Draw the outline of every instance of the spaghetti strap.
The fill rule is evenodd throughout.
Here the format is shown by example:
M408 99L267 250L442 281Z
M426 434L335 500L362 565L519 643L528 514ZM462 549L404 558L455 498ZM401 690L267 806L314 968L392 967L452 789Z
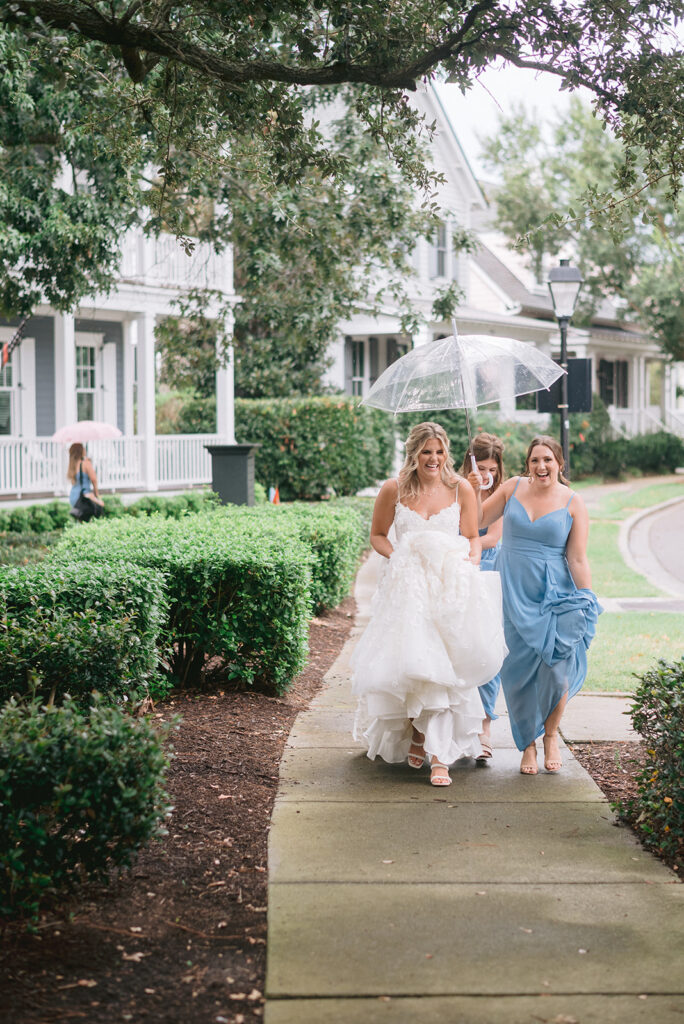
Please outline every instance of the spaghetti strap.
M571 492L570 497L567 502L565 508L568 509L570 504L573 499L575 495L575 492Z
M522 478L523 477L519 476L516 483L513 491L511 495L511 497L515 495L518 486Z

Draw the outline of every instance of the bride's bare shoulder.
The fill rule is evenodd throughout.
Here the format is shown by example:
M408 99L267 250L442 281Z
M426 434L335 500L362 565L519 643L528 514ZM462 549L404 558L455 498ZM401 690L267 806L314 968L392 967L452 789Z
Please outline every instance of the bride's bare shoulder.
M390 478L383 483L378 493L376 500L390 501L395 502L399 499L399 484L397 478Z

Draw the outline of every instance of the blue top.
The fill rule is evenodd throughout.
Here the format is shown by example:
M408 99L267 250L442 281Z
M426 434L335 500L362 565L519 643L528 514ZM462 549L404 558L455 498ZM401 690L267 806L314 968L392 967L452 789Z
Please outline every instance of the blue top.
M496 566L501 576L505 636L509 652L500 671L514 739L521 751L544 732L544 722L566 692L571 698L583 685L587 670L587 650L595 633L598 616L602 610L591 589L575 587L566 559L566 546L573 520L569 508L574 496L571 492L566 506L532 520L515 495L515 491L505 506L502 543Z
M92 484L89 477L84 473L81 462L76 480L70 489L69 500L71 507L74 507L81 493L87 494L92 493Z

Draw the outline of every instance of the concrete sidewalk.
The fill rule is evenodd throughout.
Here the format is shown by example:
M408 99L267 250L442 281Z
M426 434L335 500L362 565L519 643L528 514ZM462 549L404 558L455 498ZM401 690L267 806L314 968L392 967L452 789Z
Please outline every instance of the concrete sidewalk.
M523 777L505 716L493 724L494 758L485 768L464 760L452 770L453 785L445 790L429 787L428 772L370 762L350 738L354 704L350 694L349 661L364 615L309 709L296 718L283 762L269 845L269 916L266 1024L351 1024L381 1021L432 1024L526 1024L539 1021L584 1024L668 1024L683 1019L684 890L674 874L641 848L627 828L619 826L600 790L565 747L565 766L559 775L541 774ZM629 721L623 717L624 699L578 696L566 718L565 739L629 738ZM589 721L606 733L626 726L623 736L580 736ZM359 574L357 597L363 610L371 584Z

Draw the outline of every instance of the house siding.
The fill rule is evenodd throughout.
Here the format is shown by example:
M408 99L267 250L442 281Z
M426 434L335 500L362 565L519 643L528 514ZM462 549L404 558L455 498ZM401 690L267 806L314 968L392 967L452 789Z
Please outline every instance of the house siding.
M54 347L54 320L50 317L39 317L31 319L27 325L26 334L35 338L35 388L36 410L36 431L38 436L51 436L55 429L55 370Z
M54 319L50 317L32 317L27 321L23 335L35 339L35 383L36 429L37 436L51 436L55 429L55 376L54 353ZM0 318L0 326L15 328L21 323L19 318L8 319Z

